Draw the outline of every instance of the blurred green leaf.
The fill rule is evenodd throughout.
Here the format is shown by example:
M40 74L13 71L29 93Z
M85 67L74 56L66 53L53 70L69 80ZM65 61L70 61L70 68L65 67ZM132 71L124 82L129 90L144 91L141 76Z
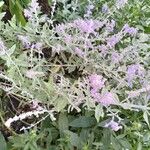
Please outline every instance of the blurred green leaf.
M0 6L1 8L4 4L4 1L0 1Z
M95 111L95 117L97 121L98 123L100 119L100 117L104 117L104 114L102 104L101 106L100 104L96 106Z
M15 1L9 0L9 9L11 13L11 14L16 16L17 22L21 23L23 26L26 24L26 21L23 15L23 11L22 13L23 9L21 5L18 1Z
M0 150L7 150L7 145L5 140L4 137L0 131Z
M122 148L120 144L116 138L112 135L111 136L111 144L114 150L122 150Z
M72 132L68 130L65 131L66 134L69 138L69 140L71 144L72 145L76 147L79 147L80 145L80 140L79 136L75 133Z
M94 126L96 123L96 119L92 117L80 116L80 117L72 121L69 125L69 126L76 127L84 127L82 128Z
M150 126L148 117L148 113L145 111L144 110L143 117L148 126Z
M69 127L68 124L68 120L67 116L63 113L62 112L59 116L58 122L60 134L61 138L64 134L64 131L69 129L67 128Z

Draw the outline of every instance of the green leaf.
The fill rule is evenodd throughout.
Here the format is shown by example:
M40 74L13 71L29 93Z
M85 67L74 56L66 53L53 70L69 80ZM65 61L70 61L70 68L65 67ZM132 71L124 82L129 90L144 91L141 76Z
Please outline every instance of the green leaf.
M9 56L13 54L16 48L16 44L15 44L9 49L8 54Z
M103 146L103 150L108 150L110 146L111 140L111 133L109 129L104 129L103 133L103 137L102 137L101 141L103 144L102 148Z
M26 21L23 15L20 4L18 3L20 2L16 2L16 4L14 6L15 12L14 12L16 16L18 22L21 22L21 25L25 26L26 22Z
M15 14L13 13L14 9L15 8L13 8L15 3L14 0L9 0L9 12L10 10L11 14Z
M2 13L0 13L0 20L2 20L2 19L5 15L7 13L4 12Z
M103 121L102 121L99 123L98 124L99 127L103 127L111 121L111 118L107 119Z
M0 1L0 6L1 8L4 4L4 2L2 1Z
M144 110L143 117L148 126L150 126L148 117L148 113L145 111Z
M22 12L23 8L22 7L18 1L15 1L9 0L9 9L12 15L15 15L18 22L22 22L21 23L24 27L26 23L26 21L24 17Z
M137 150L142 150L143 148L142 149L142 144L143 143L139 142L137 148Z
M90 129L88 128L82 128L82 129L80 133L80 139L82 142L83 143L87 143L88 139L89 141ZM91 136L90 135L90 137L91 137Z
M112 135L111 138L111 144L114 150L122 150L122 147L116 138Z
M0 150L7 150L7 145L5 140L4 137L0 131Z
M68 103L68 102L67 98L63 97L60 97L56 99L56 103L55 106L57 111L59 112L65 108Z
M77 134L72 132L68 130L64 132L67 134L65 135L69 136L69 140L72 146L79 147L80 145L80 139Z
M101 105L97 105L95 111L95 117L97 121L98 123L100 119L100 117L104 117L103 107Z
M119 139L120 144L125 148L131 150L129 149L133 149L131 145L126 138L122 138L124 139Z
M68 120L67 116L63 113L62 112L59 116L58 122L60 134L61 138L64 134L64 131L67 130L68 130Z
M80 117L72 121L69 125L69 126L76 127L84 127L82 128L94 126L96 123L96 119L92 117L80 116Z

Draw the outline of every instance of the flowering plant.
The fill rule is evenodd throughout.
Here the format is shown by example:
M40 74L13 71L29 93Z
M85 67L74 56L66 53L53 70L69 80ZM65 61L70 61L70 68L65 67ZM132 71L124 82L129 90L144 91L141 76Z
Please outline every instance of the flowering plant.
M54 127L60 131L60 138L69 137L71 142L69 149L75 147L79 149L83 148L85 143L91 143L82 137L85 133L87 138L102 128L102 134L90 140L93 142L91 147L95 147L105 149L109 149L112 141L114 150L116 140L119 140L119 147L124 148L133 149L129 141L123 145L123 141L126 140L125 136L127 136L129 128L134 124L133 120L128 119L128 113L132 113L136 116L138 113L143 115L143 125L149 127L149 120L150 78L149 65L150 53L149 34L143 33L139 28L131 26L127 23L119 27L116 21L107 17L105 18L93 17L92 14L95 5L89 4L85 15L62 23L55 23L53 17L57 2L54 0L50 19L47 15L42 13L39 5L36 0L32 0L28 8L24 9L24 14L28 21L24 27L16 23L15 17L8 23L0 22L1 29L0 50L0 60L3 69L0 72L0 86L4 95L6 95L6 99L15 98L18 102L18 107L24 108L26 105L29 110L16 111L16 115L12 115L3 121L5 126L9 129L13 128L14 123L28 119L32 121L26 126L22 125L19 131L25 131L37 126L40 122L44 122L45 118L49 120ZM116 1L115 9L121 9L127 4L127 0L122 1ZM102 12L106 15L110 11L106 3L102 8ZM81 128L80 135L72 132L77 128ZM99 136L102 142L98 145ZM33 116L39 117L38 121ZM111 142L106 144L106 139ZM4 14L0 14L2 19ZM55 124L58 120L58 126ZM76 114L72 115L73 111Z

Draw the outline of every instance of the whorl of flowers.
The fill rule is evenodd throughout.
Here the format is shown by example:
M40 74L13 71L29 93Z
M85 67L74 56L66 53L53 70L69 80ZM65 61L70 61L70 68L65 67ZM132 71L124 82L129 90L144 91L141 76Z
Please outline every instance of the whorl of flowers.
M127 78L128 84L132 87L133 80L137 78L138 76L139 78L144 77L145 71L145 69L139 64L131 64L133 65L129 65L127 71Z
M105 84L106 79L104 79L101 75L93 74L89 76L89 80L91 88L95 90L96 91L97 91L104 87L104 82Z
M99 50L105 57L108 52L111 49L115 48L116 45L127 35L132 36L136 36L137 30L136 28L131 27L127 24L117 33L116 34L112 34L116 25L116 22L113 20L107 20L101 21L94 19L77 19L73 21L72 22L64 24L60 24L55 27L55 30L61 40L65 42L64 44L70 47L71 47L72 51L78 55L80 57L85 58L82 56L86 54L83 52L87 49ZM102 43L99 45L97 45L93 42L96 42L92 39L100 39ZM77 43L83 43L82 49L81 47L75 47L72 45L77 45ZM78 32L78 37L76 36L77 34L74 34L74 32ZM101 33L99 33L99 29L101 29ZM119 52L117 57L119 58Z
M91 94L94 99L98 102L105 106L110 106L108 105L115 104L116 102L116 101L112 93L110 92L108 92L104 94L100 94L99 91L100 93L99 89L100 90L105 86L104 84L106 80L107 79L104 79L101 75L93 74L89 76L89 81L91 89Z
M51 117L52 120L55 120L55 117L54 117L52 112L54 111L49 111L45 109L40 109L42 110L37 110L31 111L24 113L21 114L17 116L17 115L12 118L10 118L5 122L5 126L8 128L10 128L10 127L12 123L20 120L20 121L27 118L32 116L33 115L37 117L40 117L38 116L45 113L49 113Z
M30 48L31 43L29 39L29 37L21 35L18 35L18 39L21 41L23 46L27 48Z
M90 4L87 6L86 14L83 16L88 18L89 16L90 18L91 13L92 15L92 10L94 9L94 5Z
M109 8L107 4L103 4L102 9L101 8L102 13L107 13L109 10Z
M128 94L129 99L130 98L134 98L140 96L140 94L144 93L145 92L150 92L150 85L149 85L145 87L143 87L140 89L128 92L127 91Z
M125 49L120 52L119 50L115 51L116 46L123 41L126 36L130 36L132 37L137 35L137 29L129 26L128 24L125 24L120 31L113 34L116 24L115 20L106 20L102 21L91 19L77 19L69 23L63 24L56 26L56 32L58 33L59 37L62 41L66 41L65 45L66 44L69 45L71 50L78 56L84 59L86 58L90 59L90 56L87 54L94 54L95 51L99 52L99 57L103 57L101 58L105 60L105 59L109 58L111 63L117 66L124 61L124 57L126 56ZM100 103L104 106L108 106L110 105L117 104L117 101L112 91L109 88L108 92L101 93L101 89L104 88L108 89L105 87L105 83L106 79L105 79L100 75L96 74L92 74L87 78L89 78L90 92L92 97L96 102ZM131 65L128 65L128 69L126 73L126 79L128 83L132 81L135 77L137 75L137 71L130 73L132 69L129 69ZM142 69L138 69L138 76L142 76ZM95 39L100 39L101 44L96 44ZM81 43L84 45L80 46L75 46L73 45L77 45L77 43ZM78 37L77 35L73 33L77 33ZM98 30L101 29L100 31Z
M111 120L110 122L105 125L105 127L110 128L114 131L118 131L118 130L122 129L122 126L118 124L120 123L113 121L115 120Z
M127 5L128 0L116 0L116 5L117 9L119 9L123 8L126 3Z
M117 102L112 93L110 92L106 92L105 94L101 95L101 98L100 96L99 101L102 105L107 106L112 105L117 103Z
M123 28L124 33L128 34L132 36L135 36L137 33L137 29L129 26L128 24L125 24Z
M36 12L40 10L40 7L37 1L38 0L32 0L28 8L24 10L24 13L25 17L26 17L30 20L32 20L33 16Z
M84 20L82 19L78 19L74 21L73 24L74 27L79 29L81 31L87 33L95 33L95 29L96 30L100 28L104 25L104 23L97 20L89 19L91 20L86 19Z

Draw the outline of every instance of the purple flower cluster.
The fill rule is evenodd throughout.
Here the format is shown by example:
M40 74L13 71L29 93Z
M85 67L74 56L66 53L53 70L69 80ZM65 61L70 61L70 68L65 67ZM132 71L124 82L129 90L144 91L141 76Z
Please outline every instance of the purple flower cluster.
M130 36L134 36L135 35L137 31L135 28L131 27L127 24L123 26L123 27L118 33L114 34L113 34L116 24L115 20L111 20L105 19L102 21L94 19L89 19L85 18L87 19L77 19L71 22L64 24L63 23L55 27L55 31L58 35L59 37L62 41L64 45L67 45L67 47L71 47L72 51L70 52L77 54L77 56L82 57L80 58L86 59L90 56L93 56L89 54L91 54L95 52L93 51L98 51L100 52L99 56L105 58L108 56L111 60L108 62L112 61L111 62L116 65L122 61L123 55L123 54L114 51L114 50L119 43L123 44L122 39L124 39L127 34Z
M81 31L85 33L95 33L95 30L101 28L104 24L104 22L101 22L97 20L89 19L90 20L84 19L86 20L80 19L78 19L74 21L73 24L74 28L77 28Z
M111 92L107 92L99 98L99 102L104 106L108 106L114 104L116 104L116 100Z
M28 49L32 47L33 48L39 50L42 48L43 44L40 42L38 42L34 44L31 43L29 37L28 36L18 35L18 39L21 41L23 46Z
M102 10L101 8L102 13L107 13L109 10L109 8L107 4L105 4L102 6Z
M101 75L93 74L89 76L89 80L91 88L95 90L95 91L99 91L100 89L104 87L104 82L105 84L106 79L103 79L103 77Z
M104 126L107 128L111 128L113 131L117 131L121 129L122 129L122 125L121 127L118 122L116 122L113 120L112 120Z
M111 60L114 64L118 64L123 58L124 57L120 54L116 52L113 52L111 56Z
M106 92L105 94L101 95L99 92L99 90L103 88L105 86L104 84L106 80L107 79L104 79L101 75L93 74L89 76L89 81L91 89L92 87L91 91L91 95L96 101L100 103L104 106L108 106L112 104L115 104L116 102L116 101L112 93L110 92Z
M25 9L24 12L25 17L26 17L31 20L32 20L33 14L35 14L36 11L40 9L39 5L37 1L38 0L32 0L28 9Z
M114 20L109 21L106 25L106 30L109 32L113 32L114 30L114 28L116 24Z
M21 35L18 35L18 39L22 42L22 45L26 48L30 48L31 44L30 40L29 42L29 37Z
M71 35L67 34L68 35L65 35L64 39L65 43L69 45L71 42L72 44L73 39Z
M124 7L125 5L126 3L127 5L128 0L116 0L116 5L117 9L120 9Z
M123 37L121 33L119 33L114 35L113 35L107 39L107 46L110 48L116 47L115 46Z
M131 27L127 24L125 24L123 28L123 32L126 34L128 34L132 36L135 36L136 35L138 30L136 28L132 27Z
M98 50L102 53L101 54L105 56L106 55L108 51L108 47L106 45L102 44L98 46Z
M137 77L143 77L145 73L145 71L143 67L139 64L133 64L129 66L128 65L127 74L127 80L130 87L132 87L132 81Z
M86 17L90 17L91 13L92 15L92 10L94 9L94 5L90 4L87 6L87 11L85 15L83 16Z

